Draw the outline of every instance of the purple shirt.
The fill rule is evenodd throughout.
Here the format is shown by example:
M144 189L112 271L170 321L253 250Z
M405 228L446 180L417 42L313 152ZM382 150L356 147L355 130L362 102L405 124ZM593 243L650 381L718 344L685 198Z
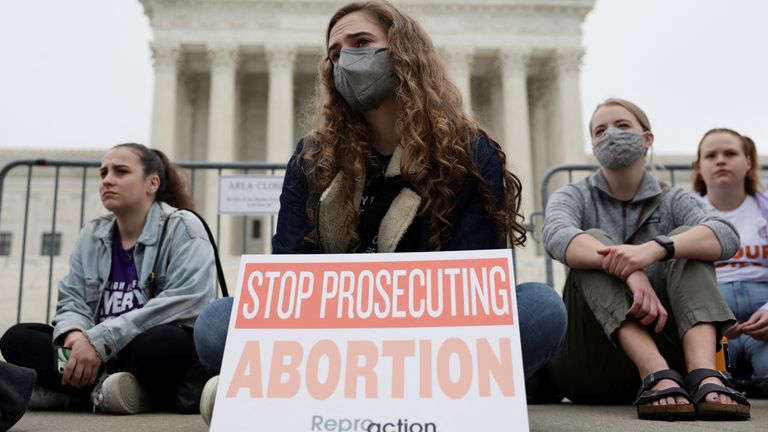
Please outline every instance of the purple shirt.
M123 249L119 229L115 225L113 236L112 261L110 276L102 296L98 317L98 322L117 317L129 311L143 307L144 303L144 296L139 287L139 282L133 255L134 246L127 250Z

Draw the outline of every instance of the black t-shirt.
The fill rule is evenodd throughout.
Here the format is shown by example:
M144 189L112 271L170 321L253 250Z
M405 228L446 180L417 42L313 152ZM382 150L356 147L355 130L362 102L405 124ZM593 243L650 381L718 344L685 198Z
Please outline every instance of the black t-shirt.
M358 216L358 231L360 238L359 247L351 252L366 253L378 253L378 233L381 222L395 197L399 194L403 186L403 182L400 176L385 178L384 173L391 159L391 155L381 155L377 153L375 161L366 167L366 183L363 190Z

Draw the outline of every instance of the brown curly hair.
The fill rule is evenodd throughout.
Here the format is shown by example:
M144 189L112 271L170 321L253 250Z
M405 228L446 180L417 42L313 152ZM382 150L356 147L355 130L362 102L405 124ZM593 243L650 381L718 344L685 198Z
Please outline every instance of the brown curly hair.
M725 128L713 128L706 132L701 139L698 146L697 155L697 159L691 164L694 170L693 175L693 190L702 196L707 195L707 188L699 168L699 163L701 159L701 148L704 141L709 135L716 133L725 133L730 134L737 138L741 143L744 154L751 163L751 169L746 173L744 181L744 189L748 195L753 195L762 189L762 185L759 174L760 164L757 153L756 146L752 139L739 133L733 129Z
M363 11L375 19L386 33L394 73L399 80L395 95L398 111L395 127L403 149L401 167L402 177L424 199L419 215L428 221L430 247L437 251L451 236L451 214L456 192L469 179L476 179L488 213L511 245L523 245L526 238L520 211L520 180L504 168L505 198L495 209L488 186L473 161L472 146L479 137L486 138L505 167L506 158L499 144L492 140L463 109L460 91L448 78L444 65L428 35L416 21L385 1L352 2L338 10L330 20L326 34L326 47L332 29L339 20L350 13ZM312 119L312 127L302 154L308 177L320 192L325 189L339 172L343 174L341 190L344 197L343 212L353 248L359 243L357 211L353 198L357 181L365 176L365 165L375 157L370 138L375 132L360 113L353 112L333 85L333 62L327 56L320 61L315 113ZM315 220L317 201L309 200L307 210L309 220ZM309 236L316 239L316 231Z

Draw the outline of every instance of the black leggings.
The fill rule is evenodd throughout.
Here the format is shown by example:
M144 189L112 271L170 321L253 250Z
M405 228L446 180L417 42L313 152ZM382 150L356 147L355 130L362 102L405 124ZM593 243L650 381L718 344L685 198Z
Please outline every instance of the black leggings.
M178 385L190 368L197 360L191 329L168 324L164 324L152 328L139 335L127 345L113 358L106 363L107 373L131 372L150 395L152 407L161 410L172 409L175 405L175 398ZM12 326L0 339L0 350L7 362L31 368L37 371L37 385L69 394L84 396L90 394L91 389L79 389L61 384L61 375L57 369L56 351L52 345L52 337L53 329L50 325L37 323L23 323Z

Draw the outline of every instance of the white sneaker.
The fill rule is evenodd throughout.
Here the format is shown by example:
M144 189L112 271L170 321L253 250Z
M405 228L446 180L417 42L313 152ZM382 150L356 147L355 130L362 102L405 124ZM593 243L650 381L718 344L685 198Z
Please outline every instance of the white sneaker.
M128 372L118 372L108 376L102 381L96 385L91 395L91 400L94 406L94 410L97 409L102 412L114 414L134 414L149 411L149 399L147 393L141 386L134 375Z
M200 402L200 413L206 424L210 426L213 413L215 400L219 381L219 376L217 375L209 379L205 385L202 392Z
M27 408L31 410L41 411L52 410L61 410L82 409L85 405L87 408L87 402L82 398L35 385L33 389Z

